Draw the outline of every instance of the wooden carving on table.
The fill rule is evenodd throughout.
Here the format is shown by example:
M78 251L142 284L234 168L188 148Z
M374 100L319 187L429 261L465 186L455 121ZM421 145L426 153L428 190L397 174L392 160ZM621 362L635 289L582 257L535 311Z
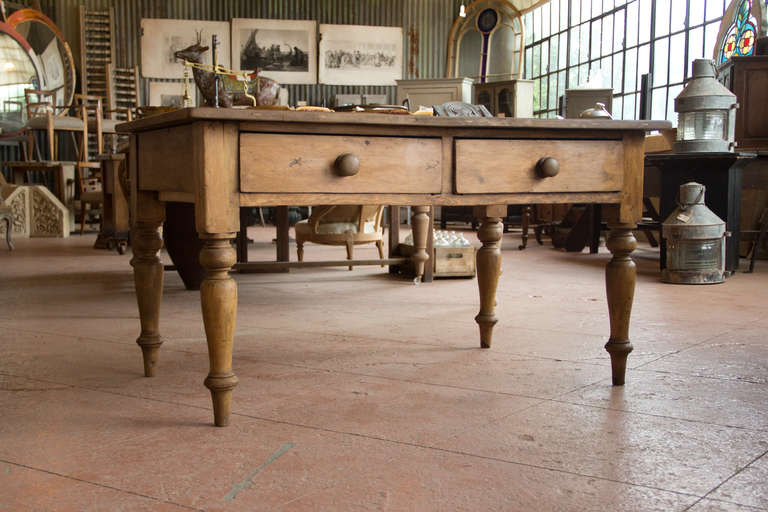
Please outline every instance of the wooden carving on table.
M236 79L233 74L223 73L220 69L218 73L220 78L218 94L218 106L229 107L236 105L254 106L254 98L257 105L276 105L280 88L277 82L268 78L258 76L258 69L248 75L249 80L245 82ZM208 106L216 106L216 73L202 64L202 55L210 48L202 45L199 39L195 44L174 53L174 57L192 64L194 80Z

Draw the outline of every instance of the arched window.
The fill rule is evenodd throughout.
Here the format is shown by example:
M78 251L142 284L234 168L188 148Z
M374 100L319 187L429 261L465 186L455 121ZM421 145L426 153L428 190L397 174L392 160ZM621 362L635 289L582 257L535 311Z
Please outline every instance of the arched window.
M474 0L466 7L466 17L457 18L451 30L448 43L446 77L470 77L481 83L488 81L521 78L523 69L524 31L522 20L523 14L540 5L546 4L550 0Z
M734 56L748 56L754 54L755 44L759 32L764 15L765 8L762 0L733 0L724 14L715 48L714 60L718 65Z

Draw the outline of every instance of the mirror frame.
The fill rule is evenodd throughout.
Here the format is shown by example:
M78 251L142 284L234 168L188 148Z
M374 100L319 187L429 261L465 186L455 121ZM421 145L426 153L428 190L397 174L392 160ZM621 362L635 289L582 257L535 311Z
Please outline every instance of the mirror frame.
M8 35L14 39L26 52L28 55L35 71L38 82L39 84L41 80L41 72L33 56L35 52L34 51L24 37L12 26L6 22L0 21L0 32ZM21 129L13 132L0 133L0 138L13 137L22 133L26 129L22 127Z
M18 25L27 22L38 22L43 24L49 28L54 34L62 45L64 52L63 59L65 68L65 104L60 106L67 107L71 105L74 98L76 83L76 73L73 56L69 45L65 39L63 34L53 21L41 12L35 9L26 8L16 11L9 16L6 23L16 30ZM62 109L63 111L58 115L67 115L66 109Z

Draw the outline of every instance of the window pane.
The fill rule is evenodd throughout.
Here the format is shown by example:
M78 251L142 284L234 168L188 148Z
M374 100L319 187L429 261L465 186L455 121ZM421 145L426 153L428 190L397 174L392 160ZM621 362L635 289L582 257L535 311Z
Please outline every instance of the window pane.
M624 92L632 92L636 90L637 78L637 49L633 48L624 53L625 59L624 66L625 64L624 77Z
M612 14L603 18L602 26L601 49L601 55L604 56L612 54L613 30L613 26L614 18Z
M651 38L651 0L640 0L639 15L639 42L641 43L648 42Z
M688 32L688 72L687 77L693 75L693 59L700 59L704 58L704 27L699 27Z
M580 27L578 26L570 29L570 36L571 40L569 62L568 60L568 65L576 65L579 61L579 52L580 44L579 46L580 36Z
M541 79L541 89L540 102L539 109L546 109L546 104L548 96L548 86L547 88L548 83L546 79Z
M690 3L689 10L689 27L693 27L702 24L704 20L704 1L695 1Z
M573 25L580 22L580 4L579 0L568 0L571 5L571 13Z
M614 119L622 119L623 99L622 97L614 97L612 106L611 113Z
M581 22L587 22L591 17L591 0L581 0ZM575 0L573 1L579 1Z
M532 64L532 77L537 77L541 75L541 46L538 44L533 47Z
M636 119L636 97L638 96L634 95L628 95L624 97L623 112L622 119L628 120L632 119Z
M558 97L564 95L566 87L566 72L562 71L558 74L558 89L557 93Z
M603 12L607 12L613 9L614 7L614 0L603 0Z
M602 5L600 0L592 0L592 8L591 12L592 18L599 16L602 12Z
M684 77L684 73L686 68L684 48L685 40L685 33L680 33L670 38L669 71L669 83L681 83Z
M725 0L708 0L706 7L706 20L709 21L722 16L724 12Z
M587 83L589 75L589 68L588 64L581 64L578 69L578 79L575 87L580 87Z
M594 59L600 56L601 32L602 23L600 19L591 24L591 54L590 58Z
M666 90L665 86L660 88L654 89L652 91L652 101L651 118L655 120L661 120L666 119Z
M558 69L565 69L567 65L567 38L566 34L562 34L561 36L559 48L559 58Z
M559 36L555 35L550 38L550 47L549 70L551 72L558 70L559 46Z
M641 76L650 72L650 46L651 45L647 44L640 47L638 51L638 62L637 83L636 87L638 91L641 86Z
M670 12L670 0L656 0L656 5L655 32L654 37L660 37L669 34Z
M625 11L621 11L617 12L614 18L614 28L613 47L613 51L616 52L622 50L624 46L623 44L624 36L624 21Z
M557 84L557 76L558 75L554 74L550 76L549 85L549 98L548 109L552 110L557 108L557 95L558 91Z
M523 16L525 36L525 46L530 45L533 41L532 13L528 13Z
M569 25L568 14L568 8L569 0L560 0L560 30L562 31L567 29Z
M626 47L632 47L637 45L638 39L638 7L639 3L636 1L627 6L626 42L625 43Z
M714 48L716 43L716 39L718 34L720 22L713 22L705 26L705 38L704 57L712 59L714 58Z
M579 47L579 63L584 63L588 61L589 57L589 28L588 24L582 24L581 29Z
M533 36L538 40L541 36L541 8L538 8L533 11Z
M703 27L699 27L688 32L689 64L690 65L694 59L703 58L703 39L704 31ZM687 76L691 76L690 71Z
M568 69L568 88L575 88L579 85L578 72L578 67L573 67Z
M541 46L541 74L545 74L549 72L548 68L549 66L549 46L547 41L544 41Z
M671 31L672 33L686 29L685 28L686 6L686 0L672 0L671 9ZM698 2L690 2L694 4Z
M525 52L525 79L532 79L532 49L528 48Z
M623 92L622 82L623 74L623 54L617 54L613 56L613 74L612 87L615 93L619 93Z
M612 57L606 57L600 60L599 66L600 72L599 76L600 78L601 87L606 88L612 88Z
M681 93L683 89L682 84L677 86L673 86L669 88L669 95L666 119L672 121L676 124L677 119L677 115L674 109L674 99Z
M555 33L559 32L559 11L560 13L558 1L556 0L550 2L549 7L551 14L550 13L551 29L551 33Z
M669 50L669 38L663 38L654 42L654 54L653 85L656 86L663 85L667 83L668 54ZM662 114L665 112L662 109Z
M542 18L542 27L540 32L535 37L545 38L549 36L550 32L550 4L546 4L539 8L541 12Z

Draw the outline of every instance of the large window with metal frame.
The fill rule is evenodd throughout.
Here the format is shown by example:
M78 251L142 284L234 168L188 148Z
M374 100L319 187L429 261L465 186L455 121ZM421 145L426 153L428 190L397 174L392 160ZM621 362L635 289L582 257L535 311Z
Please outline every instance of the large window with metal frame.
M641 76L649 74L650 114L653 119L666 119L676 122L674 99L684 87L685 80L690 76L692 60L696 58L712 58L721 20L729 0L552 0L546 4L525 15L525 78L534 80L534 114L540 117L554 117L558 112L558 98L564 94L566 88L591 87L614 89L613 114L616 119L638 119L642 117L640 110Z

